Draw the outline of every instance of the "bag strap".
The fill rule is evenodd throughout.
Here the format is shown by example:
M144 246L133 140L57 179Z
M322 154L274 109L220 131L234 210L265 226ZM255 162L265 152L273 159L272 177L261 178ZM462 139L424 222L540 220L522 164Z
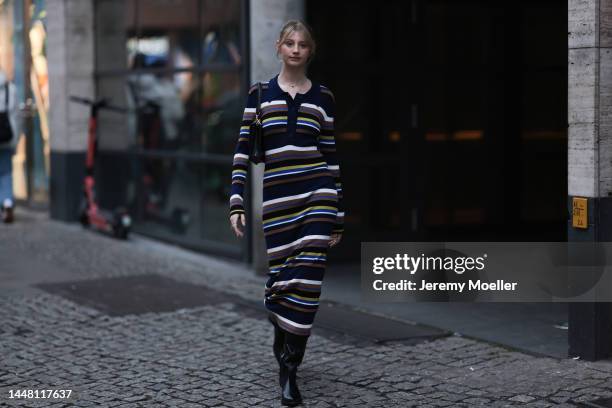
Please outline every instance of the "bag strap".
M257 85L258 89L257 90L257 102L256 113L258 118L260 117L261 113L261 99L262 89L261 82L258 82Z
M5 111L8 112L9 112L9 84L8 80L5 84Z

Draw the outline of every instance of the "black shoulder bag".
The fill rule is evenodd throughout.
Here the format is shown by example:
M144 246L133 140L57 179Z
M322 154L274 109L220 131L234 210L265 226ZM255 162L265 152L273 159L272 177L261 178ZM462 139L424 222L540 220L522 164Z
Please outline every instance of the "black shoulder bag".
M9 85L8 80L5 84L5 108L4 112L0 112L0 144L7 143L11 141L13 137L13 133L10 122L9 117Z
M257 103L255 117L250 126L250 133L249 137L250 145L250 161L256 164L258 164L265 161L265 154L263 146L263 133L261 121L261 96L262 90L261 83L257 82Z

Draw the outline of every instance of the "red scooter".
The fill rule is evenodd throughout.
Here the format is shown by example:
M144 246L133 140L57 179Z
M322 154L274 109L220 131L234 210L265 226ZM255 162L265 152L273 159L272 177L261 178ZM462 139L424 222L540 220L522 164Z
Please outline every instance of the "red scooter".
M99 231L110 234L115 237L121 239L127 239L133 221L125 207L119 207L112 211L106 210L99 207L96 200L95 190L94 167L97 150L97 124L98 110L103 109L123 113L128 112L128 109L119 107L111 106L106 98L95 101L85 98L71 96L69 100L90 106L90 112L88 132L88 140L84 184L84 196L79 209L79 219L81 224L85 227L89 226Z

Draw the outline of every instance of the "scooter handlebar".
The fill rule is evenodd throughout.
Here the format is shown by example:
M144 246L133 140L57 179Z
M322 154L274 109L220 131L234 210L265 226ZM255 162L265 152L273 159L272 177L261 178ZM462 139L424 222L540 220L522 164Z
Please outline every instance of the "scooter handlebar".
M74 102L96 107L96 108L100 109L113 111L121 113L126 113L135 111L128 108L111 105L108 103L110 99L106 98L102 98L95 101L91 99L82 97L74 96L70 96L70 100Z

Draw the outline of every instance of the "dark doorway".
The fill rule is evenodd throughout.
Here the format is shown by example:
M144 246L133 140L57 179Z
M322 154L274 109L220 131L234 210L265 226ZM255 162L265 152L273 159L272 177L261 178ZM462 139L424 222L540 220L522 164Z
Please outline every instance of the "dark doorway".
M306 2L307 20L313 27L318 43L317 55L308 74L332 88L337 100L336 134L343 175L347 229L335 257L357 261L362 241L566 241L567 161L567 1L397 1L373 2L368 1Z
M512 303L478 304L411 303L381 304L365 303L360 297L360 263L361 241L567 241L567 1L503 1L398 0L379 2L362 1L306 2L307 20L313 27L318 43L317 55L308 74L331 88L336 97L336 137L343 178L346 213L346 226L342 244L330 252L330 264L324 297L395 317L420 322L535 353L563 357L567 350L567 304L526 304Z

